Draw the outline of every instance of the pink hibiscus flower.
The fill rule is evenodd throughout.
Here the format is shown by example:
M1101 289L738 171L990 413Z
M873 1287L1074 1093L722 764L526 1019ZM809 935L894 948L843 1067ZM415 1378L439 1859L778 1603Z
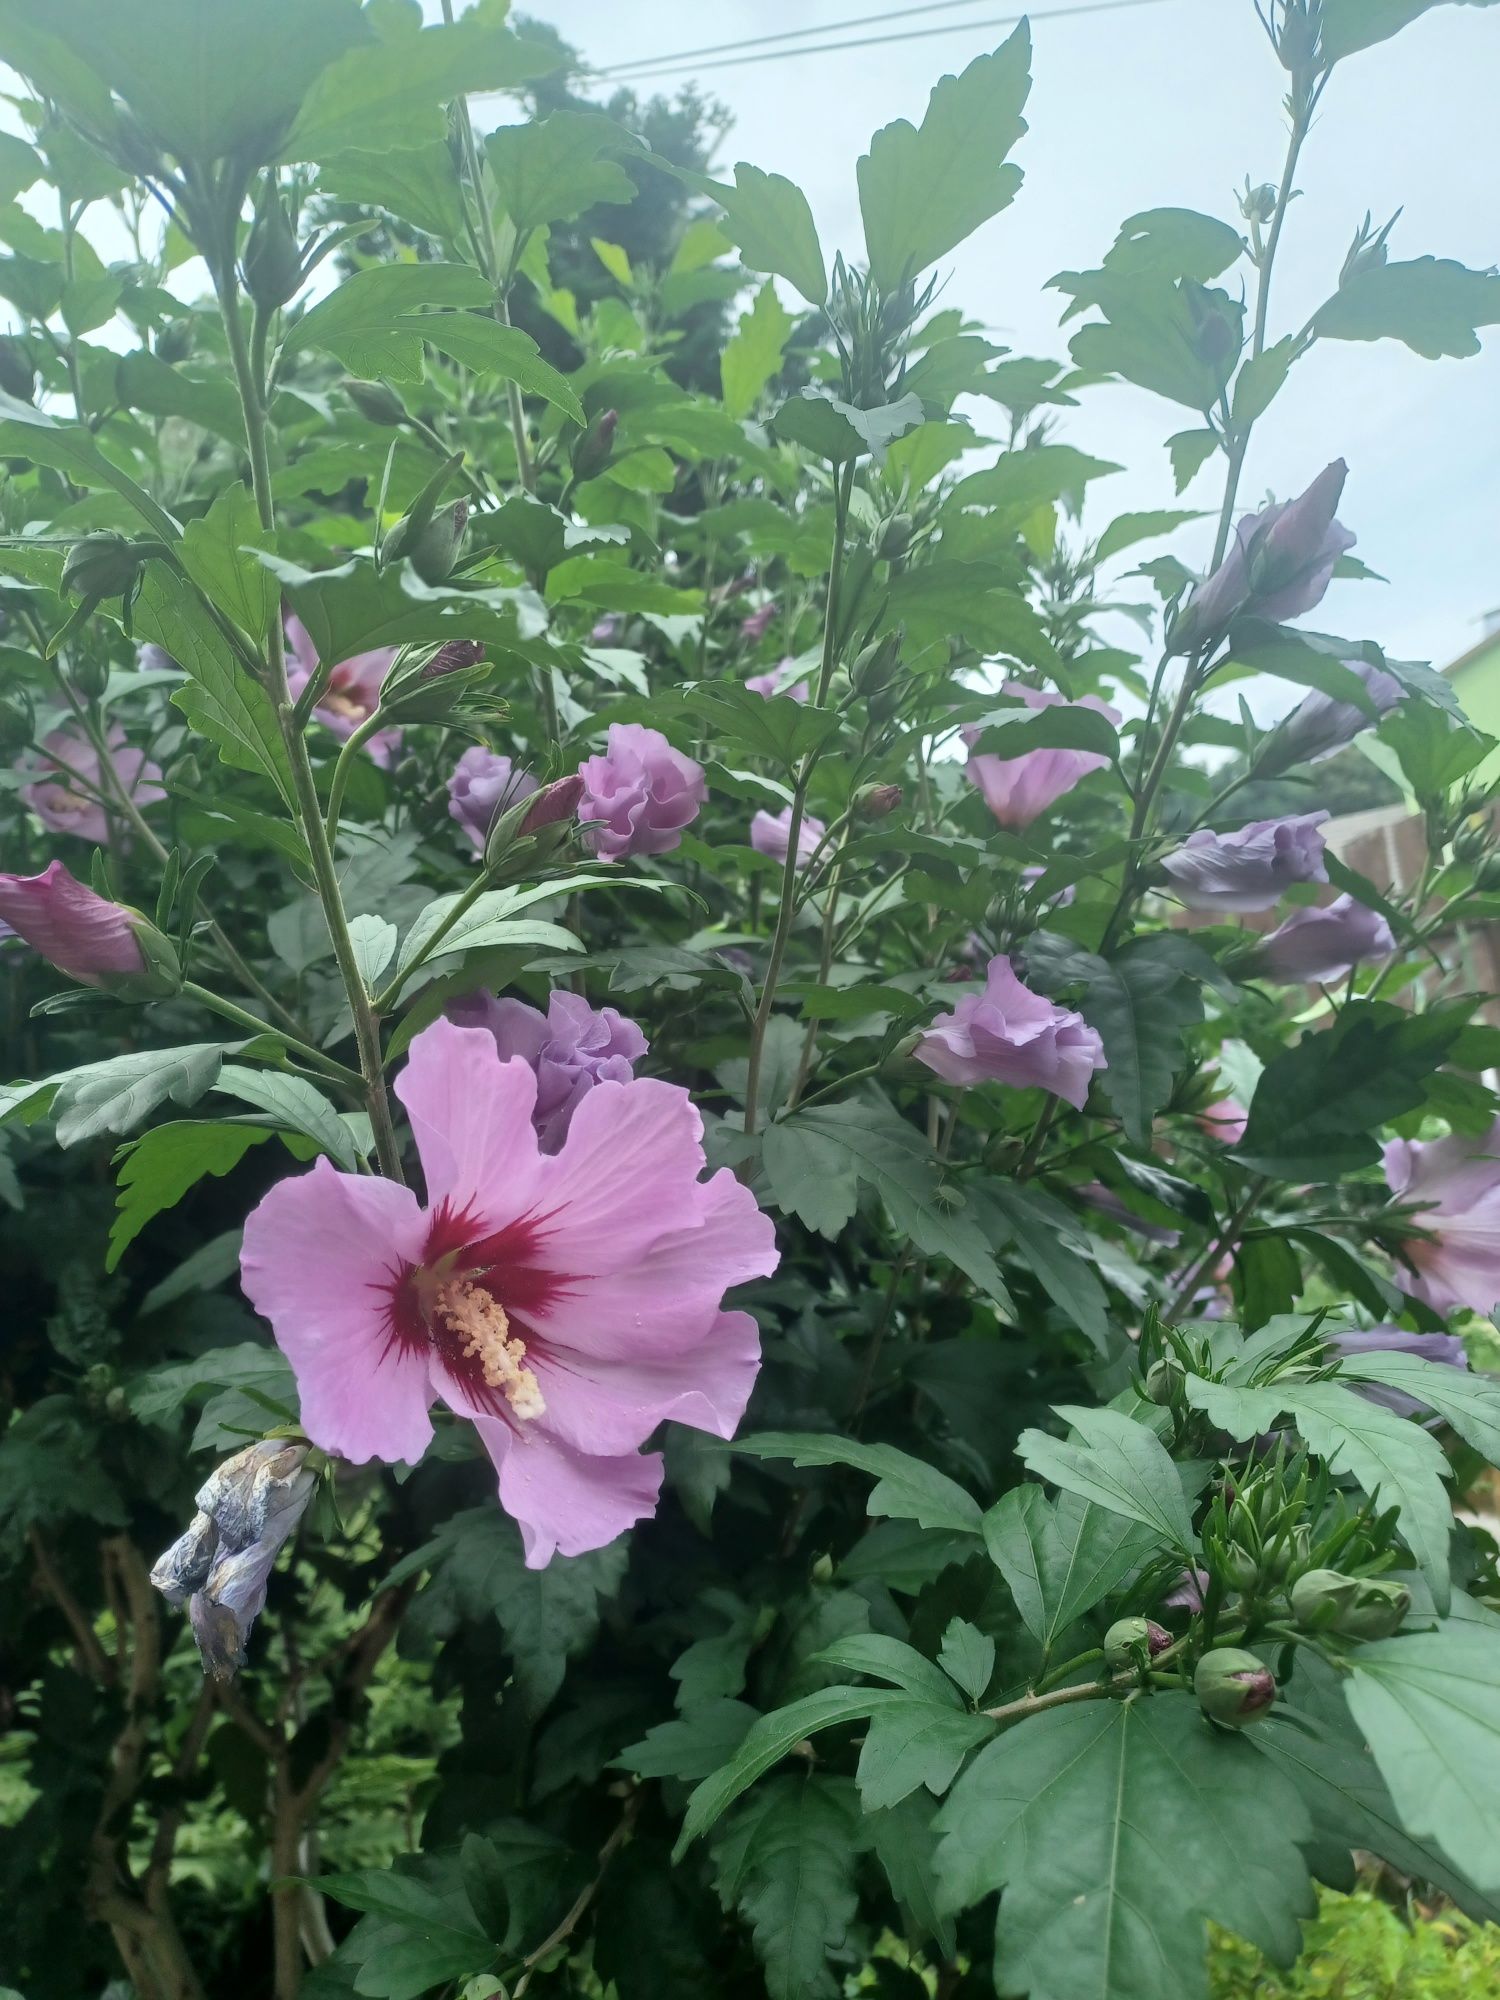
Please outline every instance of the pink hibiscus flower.
M270 1323L299 1380L303 1428L315 1444L352 1460L418 1461L432 1436L429 1409L435 1398L474 1423L498 1471L500 1503L519 1523L529 1567L603 1546L655 1510L663 1460L638 1448L667 1417L727 1438L739 1424L759 1366L758 1328L749 1313L721 1310L727 1288L773 1271L778 1261L771 1222L727 1169L703 1181L702 1123L685 1089L654 1079L598 1083L578 1104L560 1151L543 1155L532 1122L537 1077L523 1060L500 1061L492 1034L439 1020L416 1037L396 1091L410 1118L426 1181L426 1202L389 1180L340 1173L326 1160L275 1185L246 1223L241 1270L246 1294Z
M375 711L384 682L394 662L397 648L389 647L358 653L335 665L321 699L315 704L314 713L339 737L345 740ZM301 620L291 613L285 620L288 687L294 699L300 696L318 666L317 648ZM401 742L401 731L383 728L368 739L364 747L376 764L387 768L394 760Z

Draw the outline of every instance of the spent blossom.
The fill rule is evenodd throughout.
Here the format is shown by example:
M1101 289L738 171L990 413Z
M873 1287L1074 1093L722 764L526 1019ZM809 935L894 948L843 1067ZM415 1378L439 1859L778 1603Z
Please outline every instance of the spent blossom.
M1218 639L1237 616L1252 616L1278 623L1305 614L1322 601L1339 558L1355 545L1356 537L1334 518L1348 472L1344 460L1330 464L1296 500L1271 504L1241 518L1222 563L1193 593L1170 631L1170 651L1179 654L1195 651Z
M558 987L551 992L545 1013L518 999L479 992L450 1003L446 1016L460 1026L487 1029L502 1060L520 1059L532 1069L538 1081L533 1121L543 1153L554 1154L561 1148L578 1105L599 1082L630 1082L636 1061L647 1053L648 1041L639 1026L610 1006L595 1010L585 998Z
M1258 945L1251 963L1255 974L1284 983L1333 981L1346 977L1359 962L1391 956L1397 943L1385 918L1345 892L1328 905L1298 909Z
M1007 955L990 959L983 994L962 997L951 1012L938 1015L914 1047L915 1058L948 1082L965 1086L994 1080L1018 1088L1041 1087L1078 1109L1083 1107L1094 1072L1107 1066L1099 1034L1078 1013L1057 1005L1025 986L1016 976Z
M1286 716L1262 749L1255 766L1260 776L1273 776L1299 765L1319 762L1335 754L1399 705L1406 692L1401 682L1386 670L1352 658L1340 663L1363 683L1373 714L1355 704L1314 689Z
M182 976L172 946L140 912L108 899L74 877L60 860L53 860L42 873L29 877L0 873L0 921L58 969L80 983L147 998L177 990Z
M411 1120L427 1198L389 1180L340 1172L326 1158L275 1185L246 1222L241 1275L248 1298L268 1320L298 1379L303 1429L314 1444L352 1460L419 1461L431 1438L434 1399L473 1423L497 1470L501 1506L518 1521L529 1567L604 1546L655 1509L663 1460L638 1449L665 1418L729 1438L740 1420L759 1366L758 1328L749 1313L722 1310L726 1289L776 1269L772 1224L728 1169L703 1180L702 1122L685 1089L654 1079L596 1083L577 1105L560 1151L543 1154L533 1125L538 1078L527 1061L499 1059L492 1034L439 1019L415 1037L395 1089Z
M644 725L615 723L609 726L606 751L584 761L578 770L584 787L579 807L580 820L599 823L588 828L585 841L597 858L605 862L636 854L659 855L680 846L682 830L696 818L708 793L703 772L695 761L673 748L662 733Z

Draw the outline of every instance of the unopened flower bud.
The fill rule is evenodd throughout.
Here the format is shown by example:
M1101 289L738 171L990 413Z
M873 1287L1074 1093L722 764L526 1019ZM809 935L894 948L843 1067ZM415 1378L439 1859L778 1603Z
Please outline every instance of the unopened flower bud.
M1228 1551L1221 1567L1221 1573L1229 1587L1241 1593L1253 1592L1259 1585L1261 1578L1261 1563L1258 1557L1241 1546L1233 1546Z
M1265 1714L1276 1698L1276 1683L1271 1671L1253 1654L1240 1648L1216 1648L1202 1655L1194 1673L1194 1692L1206 1716L1232 1727L1243 1727Z
M1327 1568L1307 1571L1291 1589L1292 1616L1302 1629L1313 1632L1333 1632L1366 1640L1387 1637L1398 1629L1410 1608L1410 1592L1399 1583L1375 1579L1354 1578Z
M582 775L576 772L548 784L532 795L518 829L520 836L529 837L547 827L569 820L576 816L585 788Z
M483 643L472 640L452 640L442 645L420 672L419 678L423 681L439 679L453 672L464 670L478 664L485 657Z
M1107 1631L1104 1642L1104 1652L1107 1663L1114 1668L1126 1667L1143 1658L1150 1659L1165 1651L1172 1643L1171 1634L1159 1624L1142 1616L1132 1616L1115 1621Z
M892 680L898 668L905 628L897 628L863 648L856 658L850 671L850 683L854 693L868 698L881 692Z
M1338 1628L1346 1637L1369 1641L1391 1636L1399 1629L1411 1607L1410 1591L1399 1582L1384 1580L1367 1580L1362 1583L1358 1598L1341 1618Z
M886 817L900 808L904 795L902 787L894 784L865 786L857 795L854 804L855 815L861 819L873 821Z
M909 552L914 526L911 515L898 512L882 524L876 537L875 552L879 559L887 561L899 561Z
M1277 52L1284 68L1293 75L1310 70L1317 62L1320 52L1321 24L1321 0L1286 0L1280 32L1276 39Z
M155 350L158 358L174 366L187 359L193 350L195 334L192 319L179 319L167 323L156 335Z
M197 755L189 750L173 765L172 774L175 785L186 791L196 791L200 789L203 781L202 767Z
M102 531L85 536L71 547L64 562L61 578L61 593L97 602L101 599L125 595L132 590L146 553L140 547L114 531Z
M610 463L619 419L618 411L610 408L597 415L573 444L570 461L574 482L582 483L600 475Z
M1264 224L1270 221L1275 212L1278 190L1274 184L1264 183L1252 187L1247 178L1245 190L1239 199L1240 212L1247 222Z
M0 338L0 389L15 399L29 404L34 401L36 382L36 371L25 343L15 336L7 335Z
M1186 1372L1180 1359L1173 1353L1160 1357L1152 1363L1146 1374L1143 1386L1147 1399L1158 1406L1167 1407L1178 1397Z
M88 703L99 700L107 690L109 679L109 666L107 661L99 657L80 653L69 662L66 677L73 690Z
M469 514L469 502L461 498L435 514L426 527L417 535L409 553L414 568L425 583L434 586L444 581L452 571L462 546Z
M346 377L342 384L346 396L360 414L373 423L386 427L397 427L406 421L406 411L399 397L385 382Z
M295 297L304 278L301 254L283 202L274 195L260 206L247 241L241 267L245 288L252 300L265 312L275 311Z

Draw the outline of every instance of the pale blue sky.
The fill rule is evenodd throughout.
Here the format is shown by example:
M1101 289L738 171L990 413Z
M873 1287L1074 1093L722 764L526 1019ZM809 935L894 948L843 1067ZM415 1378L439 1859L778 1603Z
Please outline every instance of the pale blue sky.
M1035 74L1027 135L1014 155L1027 174L1018 202L953 254L947 296L1018 352L1065 355L1057 295L1043 289L1056 270L1096 265L1125 215L1163 203L1198 207L1235 221L1234 192L1245 180L1275 179L1282 155L1284 82L1248 0L1164 0L1119 12L1046 21L1047 0L1034 8ZM1484 613L1500 605L1500 329L1492 329L1481 357L1427 362L1397 344L1325 343L1304 360L1254 440L1243 491L1250 500L1297 491L1334 456L1351 465L1343 517L1359 536L1359 552L1390 584L1335 585L1316 621L1324 629L1377 638L1394 654L1446 661L1476 641ZM1500 12L1443 5L1388 43L1350 59L1334 77L1303 160L1272 306L1273 330L1290 331L1332 290L1349 240L1368 207L1380 221L1404 203L1392 254L1449 256L1482 268L1500 259L1500 181L1493 134L1500 65ZM928 40L741 68L701 69L700 79L736 116L722 164L743 158L794 178L808 193L826 249L860 250L854 164L874 128L900 115L919 120L932 82L1002 39L1008 28L977 26L1006 10L979 0L970 25ZM717 0L709 7L676 0L535 0L527 11L552 21L598 66L879 11L883 0ZM1101 517L1130 508L1217 504L1219 473L1210 467L1177 503L1162 440L1192 415L1128 386L1097 388L1068 419L1069 440L1128 469L1095 489ZM1189 562L1206 559L1205 531L1184 530L1173 545ZM1264 704L1279 709L1281 690L1267 687Z

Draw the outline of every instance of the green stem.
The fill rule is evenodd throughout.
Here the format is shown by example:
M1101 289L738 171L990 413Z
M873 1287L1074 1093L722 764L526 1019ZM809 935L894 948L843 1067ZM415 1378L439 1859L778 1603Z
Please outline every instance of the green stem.
M192 981L184 981L180 990L183 995L258 1035L268 1035L278 1040L305 1063L327 1077L357 1091L363 1091L363 1080L359 1073L328 1057L310 1044L267 1023L235 1003Z
M378 1013L371 1003L356 956L305 740L296 720L287 675L281 620L272 618L269 636L270 693L291 769L297 813L311 861L316 888L352 1015L365 1099L381 1174L401 1184L404 1179L384 1075ZM257 378L240 311L231 241L209 259L242 409L258 517L263 528L274 529L275 523L262 381Z
M395 1004L403 987L413 974L436 953L438 947L459 920L491 884L488 872L480 871L470 885L459 897L409 964L405 965L376 997L374 1004L378 1013L385 1013Z
M331 843L337 836L342 800L353 765L353 757L387 722L378 709L358 724L341 746L335 765L324 824L328 839Z
M1190 1267L1178 1285L1165 1309L1164 1316L1173 1320L1189 1305L1205 1273L1211 1269L1217 1259L1234 1248L1246 1223L1267 1190L1269 1183L1264 1177L1257 1177L1251 1184L1241 1203L1209 1246Z
M1050 1709L1071 1703L1117 1697L1128 1693L1139 1686L1138 1676L1133 1674L1102 1683L1088 1683L1025 1696L1014 1701L979 1711L988 1719L1003 1724L1019 1721Z
M793 793L781 893L765 978L752 1028L747 1072L744 1129L748 1136L757 1130L758 1096L765 1038L778 986L796 906L798 848L809 781L818 759L817 751L808 751L802 759ZM825 702L836 662L839 585L842 575L845 537L855 466L849 461L836 491L834 528L819 679L815 699L820 708Z

